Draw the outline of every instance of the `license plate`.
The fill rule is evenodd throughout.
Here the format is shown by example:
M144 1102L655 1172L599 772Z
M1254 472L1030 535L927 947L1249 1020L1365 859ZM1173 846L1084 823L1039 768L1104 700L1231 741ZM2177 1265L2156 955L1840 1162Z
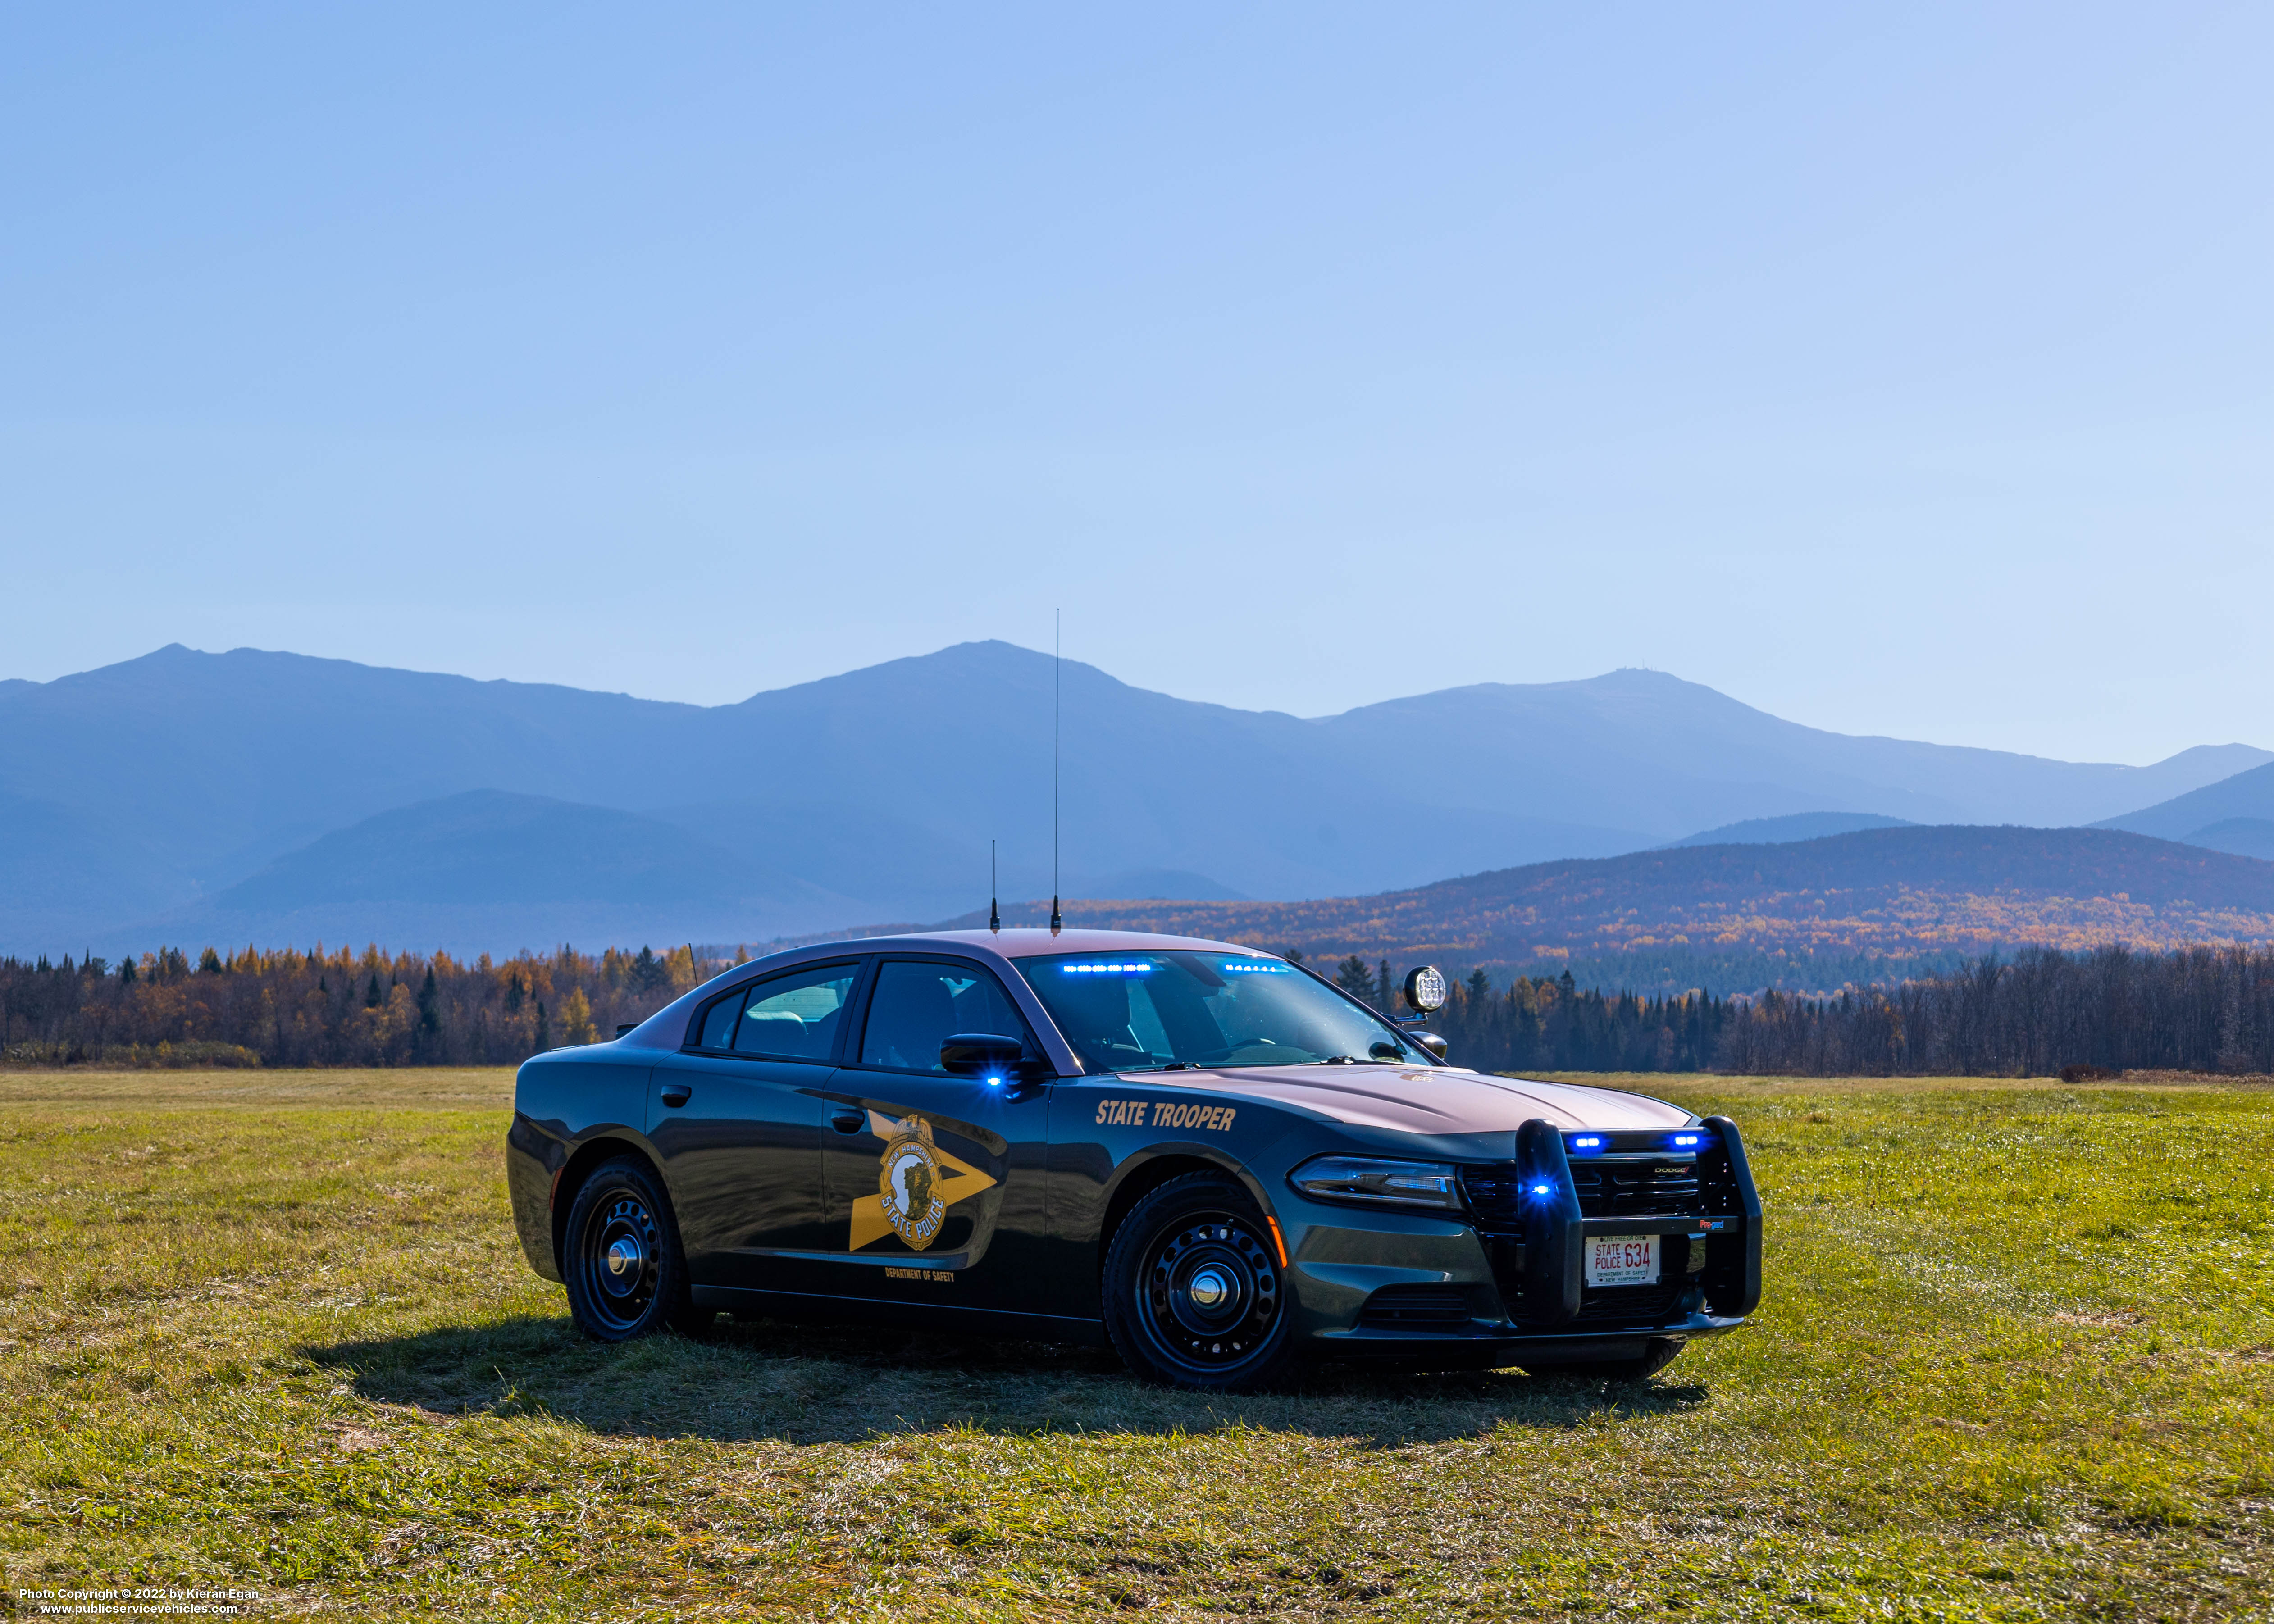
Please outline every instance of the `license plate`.
M1585 1283L1591 1286L1615 1286L1657 1283L1659 1277L1659 1236L1593 1236L1586 1238Z

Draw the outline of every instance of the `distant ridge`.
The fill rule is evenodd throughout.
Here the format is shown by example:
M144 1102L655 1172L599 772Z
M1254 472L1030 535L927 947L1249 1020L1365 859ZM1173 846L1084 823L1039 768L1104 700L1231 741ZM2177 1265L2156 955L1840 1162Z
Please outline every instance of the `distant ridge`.
M2098 827L2120 829L2219 850L2274 858L2274 763L2252 769L2134 812L2102 822Z
M1872 814L1829 812L1796 814L1780 817L1748 820L1699 832L1667 844L1663 849L1722 844L1770 844L1810 839L1871 829L1911 826L1909 821Z
M1296 903L1070 904L1067 921L1095 927L1168 930L1301 951L1313 958L1434 959L1453 968L1521 966L1568 957L1668 952L1909 958L2032 944L2078 949L2115 944L2161 949L2194 942L2274 942L2274 864L2109 830L1956 826L1875 830L1787 844L1705 846L1522 867L1373 896ZM1034 906L1005 907L1005 923L1038 923Z

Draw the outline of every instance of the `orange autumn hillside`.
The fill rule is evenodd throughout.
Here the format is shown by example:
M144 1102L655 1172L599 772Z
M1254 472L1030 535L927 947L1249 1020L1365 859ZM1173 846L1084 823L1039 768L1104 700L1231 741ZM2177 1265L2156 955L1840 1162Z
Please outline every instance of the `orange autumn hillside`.
M1670 948L1696 951L1841 952L1893 956L2028 945L2082 949L2113 944L2158 948L2189 943L2274 942L2274 863L2103 829L1945 826L1872 830L1793 844L1698 846L1511 868L1372 896L1287 903L1076 902L1066 906L1068 923L1169 930L1299 948L1305 952L1491 966ZM1035 907L1005 908L1005 922L1041 923Z

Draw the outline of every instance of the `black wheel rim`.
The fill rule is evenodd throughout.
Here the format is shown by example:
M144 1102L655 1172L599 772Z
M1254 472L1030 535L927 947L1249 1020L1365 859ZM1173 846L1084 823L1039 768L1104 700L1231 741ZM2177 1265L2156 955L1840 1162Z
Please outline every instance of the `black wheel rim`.
M660 1270L661 1230L641 1195L629 1189L618 1189L606 1194L591 1209L578 1255L593 1316L611 1329L628 1331L640 1324L655 1299Z
M1252 1359L1265 1346L1281 1315L1280 1274L1262 1238L1234 1214L1215 1214L1182 1219L1156 1237L1147 1249L1137 1306L1153 1342L1177 1364L1201 1372L1223 1372Z

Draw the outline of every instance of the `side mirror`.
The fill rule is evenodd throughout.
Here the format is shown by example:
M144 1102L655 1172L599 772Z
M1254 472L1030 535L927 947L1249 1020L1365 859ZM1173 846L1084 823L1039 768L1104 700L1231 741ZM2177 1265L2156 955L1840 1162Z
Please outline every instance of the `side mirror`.
M1448 1055L1448 1045L1446 1040L1438 1034L1423 1031L1412 1031L1404 1034L1412 1041L1427 1049L1440 1061L1444 1061Z
M952 1074L984 1076L991 1086L999 1086L1018 1074L1024 1050L1022 1042L1017 1038L989 1034L954 1034L942 1040L939 1059L942 1068Z

